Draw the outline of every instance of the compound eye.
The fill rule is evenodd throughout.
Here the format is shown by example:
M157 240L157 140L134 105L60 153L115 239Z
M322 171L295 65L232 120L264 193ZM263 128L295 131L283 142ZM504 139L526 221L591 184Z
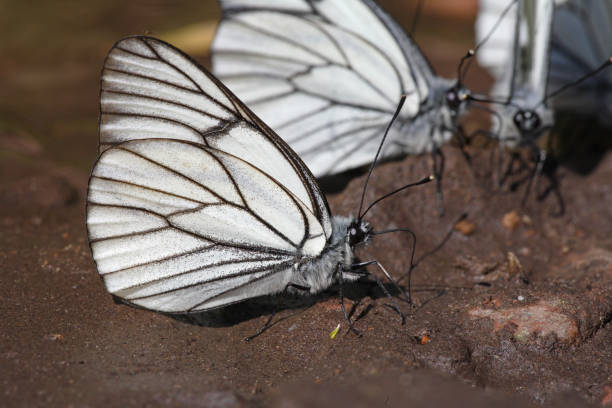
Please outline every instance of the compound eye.
M354 234L355 236L357 232L355 228L351 228L349 231L349 234L354 236Z

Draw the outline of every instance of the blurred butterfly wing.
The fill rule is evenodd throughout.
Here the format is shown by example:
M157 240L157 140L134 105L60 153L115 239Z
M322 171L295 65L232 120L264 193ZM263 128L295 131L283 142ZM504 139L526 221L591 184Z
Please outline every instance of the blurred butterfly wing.
M476 41L480 46L476 54L479 64L487 69L498 83L503 80L506 84L501 86L505 95L510 86L507 73L509 64L514 67L515 51L516 47L515 42L517 41L519 5L517 0L495 1L497 0L479 0L479 6L475 26Z
M563 1L558 0L554 20L551 51L551 63L549 83L549 91L553 91L577 79L594 71L612 55L612 3L606 0L582 0L578 1L568 0ZM567 90L552 100L552 104L557 109L599 116L600 120L609 125L612 121L612 72L608 69L580 84Z
M530 109L543 100L546 94L546 85L548 76L550 41L550 37L554 8L554 0L539 1L529 0L502 2L494 0L481 0L479 14L476 25L476 29L478 41L485 41L477 54L480 63L489 69L496 79L493 93L515 103L524 104L521 108Z
M88 191L87 224L91 248L98 270L110 292L130 303L158 311L183 313L209 309L256 296L278 292L287 284L294 264L302 258L320 255L332 231L326 202L309 171L291 149L212 76L181 52L161 41L145 37L133 37L121 41L114 46L106 60L102 80L100 130L101 153L92 172Z
M273 177L306 204L321 222L328 237L331 233L331 223L327 202L311 172L291 148L254 114L230 91L219 81L183 52L162 41L147 37L130 37L115 44L105 60L101 81L99 135L101 152L122 142L139 139L166 138L199 143L219 149L242 158Z
M307 163L316 176L332 174L369 163L373 158L379 139L392 116L402 93L408 96L399 120L410 120L418 115L429 94L429 84L434 76L429 65L416 46L391 18L370 0L273 1L222 0L223 18L212 46L214 72L262 118L285 139ZM389 146L385 154L399 153Z

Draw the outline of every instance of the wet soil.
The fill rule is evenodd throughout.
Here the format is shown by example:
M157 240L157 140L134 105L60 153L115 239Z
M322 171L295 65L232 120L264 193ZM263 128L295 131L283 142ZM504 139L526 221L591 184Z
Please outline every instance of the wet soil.
M32 57L21 49L27 35L1 50L14 62L1 67L0 153L0 303L3 312L0 336L0 380L3 406L89 407L106 406L246 407L255 406L518 406L605 406L612 403L612 155L602 148L593 155L586 149L579 159L590 164L588 172L577 172L565 161L555 171L565 211L559 216L559 200L554 191L539 200L536 191L523 206L525 172L519 172L497 188L489 160L496 147L469 147L474 165L470 167L453 144L445 147L444 215L439 217L433 183L406 191L372 209L367 218L376 230L409 227L418 237L412 283L413 306L394 297L407 317L404 325L381 290L369 280L348 286L346 302L361 338L348 331L339 306L336 287L314 299L285 298L271 328L248 343L242 340L262 327L274 307L274 298L237 306L187 321L115 304L98 277L89 250L85 230L84 199L89 168L96 154L96 88L104 51L134 22L161 31L174 27L158 23L169 6L161 2L151 9L136 1L120 20L95 22L88 39L67 43L68 50L82 50L87 40L95 49L73 60L73 78L47 62L48 75L30 65ZM405 288L411 255L409 234L380 235L357 253L362 260L378 259ZM431 172L431 158L423 155L381 165L372 175L366 202ZM422 42L443 73L451 74L461 50L454 42L441 42L427 33L433 28L424 26ZM328 196L333 214L356 214L365 176L357 176L342 191ZM185 16L203 12L195 2L184 2ZM485 88L490 83L482 71L476 71L476 85ZM66 86L65 93L56 93L58 75ZM545 193L548 181L544 177L537 191ZM333 340L329 334L340 323L341 330ZM172 14L172 21L193 22ZM470 127L486 126L484 122L472 121ZM470 21L459 20L467 33Z

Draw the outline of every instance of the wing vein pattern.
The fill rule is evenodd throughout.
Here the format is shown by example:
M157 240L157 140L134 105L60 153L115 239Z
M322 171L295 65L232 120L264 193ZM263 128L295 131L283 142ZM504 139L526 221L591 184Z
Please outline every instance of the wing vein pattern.
M275 0L221 0L223 18L212 46L214 72L271 127L277 131L305 161L317 177L338 173L368 164L372 160L377 148L377 140L364 135L364 124L375 126L375 134L382 135L394 112L402 94L408 95L406 102L383 150L384 158L409 153L421 153L435 148L428 126L436 126L436 115L428 110L440 97L431 88L447 82L435 76L429 64L416 45L394 20L371 0L293 0L282 2ZM451 136L447 131L442 135L435 135L435 143Z
M130 37L117 43L107 55L101 81L99 136L100 152L90 179L87 202L87 224L90 244L98 270L109 292L139 307L171 313L198 312L257 296L279 292L288 284L295 264L306 258L319 256L332 233L328 205L313 176L298 156L229 90L191 58L162 41L146 37Z

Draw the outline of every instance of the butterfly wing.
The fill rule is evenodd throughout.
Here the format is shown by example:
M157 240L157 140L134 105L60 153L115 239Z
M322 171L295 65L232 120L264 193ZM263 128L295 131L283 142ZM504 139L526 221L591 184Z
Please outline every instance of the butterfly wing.
M501 2L492 0L481 0L479 14L476 25L477 37L483 44L477 54L480 63L487 67L495 77L496 81L492 93L495 97L506 100L506 106L496 106L497 115L501 120L501 127L494 123L494 132L502 140L510 144L520 143L523 136L514 124L513 118L517 111L535 111L541 119L541 130L552 124L552 114L546 104L541 103L545 98L547 90L546 86L549 74L549 63L550 41L554 9L554 0Z
M514 98L517 92L529 92L535 103L542 101L546 94L546 84L548 76L550 38L554 8L554 1L521 1L501 2L493 0L481 0L479 15L477 19L476 28L478 40L484 42L477 54L480 63L489 69L495 77L496 81L494 93L510 100Z
M88 194L87 221L90 242L94 259L109 291L130 303L165 312L191 312L208 309L259 295L278 292L287 284L293 265L304 257L315 257L322 251L331 233L331 223L327 204L312 175L291 149L209 73L180 51L162 41L145 37L133 37L117 42L107 57L102 77L100 126L100 154L91 176Z
M594 71L612 56L612 3L606 0L557 0L552 37L549 91L553 91ZM596 115L605 125L612 126L612 71L608 69L595 76L567 90L553 99L552 104L556 109L590 115Z
M371 162L381 135L391 119L401 95L406 93L407 99L400 116L400 121L412 121L420 114L430 95L430 85L435 79L430 66L418 48L399 26L373 2L368 0L277 1L273 0L222 0L223 18L212 46L214 72L262 118L289 143L308 164L316 176L333 174ZM394 145L392 134L385 155L397 154L401 150L410 150L410 146ZM417 140L415 149L422 149L423 141Z

